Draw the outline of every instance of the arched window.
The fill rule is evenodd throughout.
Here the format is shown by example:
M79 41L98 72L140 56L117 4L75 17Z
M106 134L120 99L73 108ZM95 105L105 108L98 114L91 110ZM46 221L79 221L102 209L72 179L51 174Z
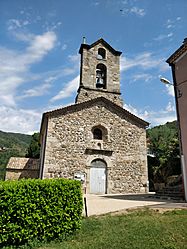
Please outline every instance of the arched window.
M107 69L105 65L100 63L100 64L97 65L96 70L96 88L102 88L106 89L106 75Z
M106 53L105 49L101 48L100 49L99 47L98 52L97 58L100 59L106 59Z
M95 128L93 131L93 138L95 139L102 140L103 137L102 130L98 128Z
M108 140L108 132L107 130L104 126L100 125L96 125L98 126L94 126L91 131L92 131L93 139L100 140L104 141L103 142Z

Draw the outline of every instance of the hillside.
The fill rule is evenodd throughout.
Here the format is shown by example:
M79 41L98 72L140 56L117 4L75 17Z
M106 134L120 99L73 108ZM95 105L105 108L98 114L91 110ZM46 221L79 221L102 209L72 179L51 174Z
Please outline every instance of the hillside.
M25 156L26 152L31 140L31 135L27 135L18 133L12 133L0 131L0 178L1 180L3 173L4 175L4 170L10 157L15 156L21 157Z

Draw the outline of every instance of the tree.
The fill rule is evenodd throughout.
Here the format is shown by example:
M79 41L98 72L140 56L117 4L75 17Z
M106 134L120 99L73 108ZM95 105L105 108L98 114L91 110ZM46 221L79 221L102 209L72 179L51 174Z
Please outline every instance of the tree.
M147 130L147 135L149 154L153 156L152 157L148 156L148 164L149 176L149 180L155 183L156 182L167 182L167 177L173 175L177 175L181 173L179 145L178 135L177 122L175 121L169 123L169 122L164 125L161 125Z
M35 158L39 158L40 156L40 146L41 148L39 137L40 137L40 133L34 133L32 136L32 138L29 146L27 152L26 157Z

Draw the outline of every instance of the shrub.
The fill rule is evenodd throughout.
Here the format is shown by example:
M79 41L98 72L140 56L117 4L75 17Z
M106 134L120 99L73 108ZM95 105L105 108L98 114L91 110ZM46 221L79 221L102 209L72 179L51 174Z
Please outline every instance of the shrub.
M28 180L0 182L0 246L11 245L18 245L26 243L34 239L46 240L50 240L61 237L64 237L72 233L79 228L80 228L82 212L82 198L80 182L78 181L63 179L47 179L43 180L37 179Z

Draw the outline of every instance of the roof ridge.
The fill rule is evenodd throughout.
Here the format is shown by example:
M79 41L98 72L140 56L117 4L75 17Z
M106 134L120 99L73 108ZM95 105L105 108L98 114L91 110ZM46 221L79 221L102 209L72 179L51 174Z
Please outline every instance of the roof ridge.
M107 42L102 38L99 39L93 43L89 45L88 44L82 43L80 48L79 51L80 55L82 52L83 48L89 49L95 46L99 43L103 43L110 51L117 55L121 55L123 53L120 51L116 50Z
M120 111L126 114L137 121L138 123L142 123L144 126L148 126L149 124L149 123L138 117L122 107L119 106L110 100L102 96L86 101L80 103L76 103L72 105L67 106L57 109L47 112L43 113L43 116L48 117L54 114L64 114L69 111L75 108L77 108L83 106L88 106L88 104L91 104L98 101L102 101L106 103L111 105L112 107L118 111Z

